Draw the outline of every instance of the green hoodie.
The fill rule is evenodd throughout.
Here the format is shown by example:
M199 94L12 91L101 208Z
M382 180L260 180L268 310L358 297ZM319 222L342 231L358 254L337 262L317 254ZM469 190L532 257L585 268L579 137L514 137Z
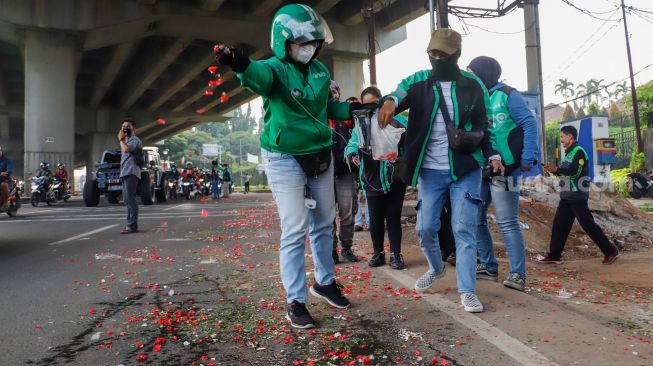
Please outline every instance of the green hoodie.
M263 96L264 120L264 129L260 139L262 148L269 151L294 155L305 155L318 152L332 146L332 132L327 119L343 120L350 119L349 103L334 101L330 91L331 76L326 66L317 60L313 60L304 66L273 57L262 61L252 61L245 71L237 74L243 86L252 92Z

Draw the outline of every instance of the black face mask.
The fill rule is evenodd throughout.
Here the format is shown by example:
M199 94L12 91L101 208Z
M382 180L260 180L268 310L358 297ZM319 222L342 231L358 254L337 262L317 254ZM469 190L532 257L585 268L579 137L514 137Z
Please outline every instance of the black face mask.
M432 74L435 80L442 81L452 81L457 79L460 73L460 70L457 63L460 56L460 50L450 56L445 60L435 60L429 57L432 67Z

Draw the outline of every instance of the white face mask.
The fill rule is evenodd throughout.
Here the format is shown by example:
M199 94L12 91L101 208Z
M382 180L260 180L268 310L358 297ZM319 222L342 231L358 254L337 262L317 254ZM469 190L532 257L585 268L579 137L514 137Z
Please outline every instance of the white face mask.
M302 64L307 64L313 57L315 53L316 49L315 44L311 43L302 45L291 43L290 46L290 57L294 60Z

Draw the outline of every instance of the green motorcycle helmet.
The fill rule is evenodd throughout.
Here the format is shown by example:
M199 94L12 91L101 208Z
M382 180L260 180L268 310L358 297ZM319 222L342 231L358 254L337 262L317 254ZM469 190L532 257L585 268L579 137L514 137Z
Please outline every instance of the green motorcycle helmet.
M288 4L279 9L274 16L271 31L271 47L276 57L281 59L285 59L287 55L286 46L287 41L292 41L301 43L318 40L329 44L333 42L333 37L328 25L322 16L309 6L301 4Z

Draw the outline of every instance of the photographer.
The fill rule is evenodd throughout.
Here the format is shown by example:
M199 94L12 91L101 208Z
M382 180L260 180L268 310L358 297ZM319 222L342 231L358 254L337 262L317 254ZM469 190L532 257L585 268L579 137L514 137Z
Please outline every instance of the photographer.
M143 165L142 148L142 144L139 138L135 134L135 121L131 119L124 119L118 135L122 155L121 160L120 176L123 186L122 193L124 202L127 207L127 226L122 230L122 234L134 233L138 231L138 206L136 198L137 187L140 181L141 166Z

